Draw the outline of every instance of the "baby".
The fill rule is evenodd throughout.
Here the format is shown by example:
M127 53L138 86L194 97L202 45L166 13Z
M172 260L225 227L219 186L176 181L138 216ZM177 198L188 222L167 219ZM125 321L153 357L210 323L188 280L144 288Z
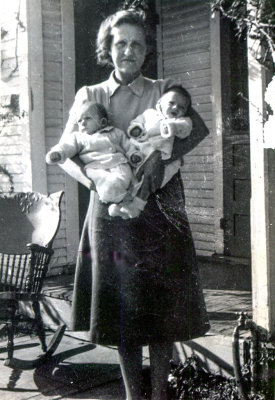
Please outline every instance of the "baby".
M64 163L67 158L71 158L77 154L85 166L86 174L94 183L100 200L105 203L118 203L123 200L132 186L140 186L133 174L130 164L135 167L142 162L143 157L137 150L135 146L123 131L108 125L108 118L106 110L101 104L96 103L84 102L76 114L76 119L79 130L68 135L49 151L46 156L46 160L48 164Z
M173 148L175 136L183 140L190 135L192 128L192 121L188 116L188 112L191 106L191 96L182 86L172 86L162 96L158 102L155 109L148 109L142 114L132 121L128 129L128 135L132 144L140 151L145 162L156 149L161 152L162 163L165 163L164 170L164 176L160 187L162 187L176 174L181 164L181 160L174 161L169 163ZM148 189L150 186L146 181L146 176L150 176L150 171L144 170L143 181L140 188L131 201L125 201L120 204L114 204L109 207L109 213L113 216L121 216L125 218L136 218L144 208L150 193ZM139 170L139 164L135 172Z

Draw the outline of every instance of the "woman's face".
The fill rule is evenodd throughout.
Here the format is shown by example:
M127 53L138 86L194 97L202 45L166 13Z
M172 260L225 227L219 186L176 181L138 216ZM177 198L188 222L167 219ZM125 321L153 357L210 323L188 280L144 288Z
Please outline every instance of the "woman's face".
M144 30L140 27L136 25L124 24L113 28L111 33L112 35L112 39L110 53L115 69L115 76L124 83L129 83L138 76L145 59L147 49L146 46L146 42Z

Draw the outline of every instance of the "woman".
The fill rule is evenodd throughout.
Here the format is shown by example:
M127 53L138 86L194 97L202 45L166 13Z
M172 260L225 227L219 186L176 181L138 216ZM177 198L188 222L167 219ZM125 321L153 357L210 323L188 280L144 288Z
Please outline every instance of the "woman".
M98 344L118 346L121 368L128 400L137 400L141 398L142 345L149 345L151 368L152 400L166 399L166 388L173 341L180 341L203 335L209 328L203 299L197 278L198 274L193 243L187 218L184 209L184 201L181 181L179 174L162 189L151 195L144 210L138 218L127 220L108 216L107 205L99 202L97 194L92 191L89 205L80 243L76 272L73 302L73 330L89 330L91 341ZM126 131L130 121L150 107L154 107L162 93L170 83L162 80L153 81L142 76L140 72L147 53L146 25L140 15L132 11L120 11L105 20L99 30L97 44L97 54L99 62L112 64L114 68L109 80L97 85L83 87L77 94L64 135L70 134L75 128L74 111L85 100L95 101L104 105L114 126ZM193 109L190 115L194 128L189 139L175 141L172 158L178 163L181 155L192 148L207 135L207 129ZM162 172L158 167L159 152L155 152L148 162L152 169L151 180L151 190L157 189L162 179ZM87 186L93 185L75 164L73 168L68 162L64 169Z

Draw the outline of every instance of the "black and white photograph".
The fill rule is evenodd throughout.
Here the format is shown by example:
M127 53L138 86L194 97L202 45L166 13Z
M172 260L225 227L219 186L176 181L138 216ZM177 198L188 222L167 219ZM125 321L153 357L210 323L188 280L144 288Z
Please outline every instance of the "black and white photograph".
M5 400L275 400L275 1L268 0L0 0L1 51L0 94L0 397Z

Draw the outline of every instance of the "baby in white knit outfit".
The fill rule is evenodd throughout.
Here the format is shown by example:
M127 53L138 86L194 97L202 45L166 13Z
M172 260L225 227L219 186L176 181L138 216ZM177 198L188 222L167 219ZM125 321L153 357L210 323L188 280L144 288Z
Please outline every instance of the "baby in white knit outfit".
M181 86L172 86L161 97L158 102L155 109L148 109L132 121L127 132L131 142L142 155L143 160L142 164L148 159L153 152L160 151L162 161L159 166L160 171L164 166L164 175L160 187L163 187L177 172L182 162L181 158L168 162L171 157L175 138L184 139L188 137L192 130L192 121L188 116L188 112L191 106L191 95ZM131 218L137 217L144 208L150 194L150 184L148 183L151 171L144 169L142 185L135 195L132 200L124 201L120 204L116 204L110 207L110 214L113 216L127 216ZM136 167L136 174L141 164ZM158 168L153 169L158 171Z
M108 118L106 110L101 104L96 103L84 102L76 114L76 120L79 130L71 133L66 136L61 138L60 142L49 151L46 156L46 160L48 164L56 164L65 162L66 158L71 158L77 154L85 166L86 174L94 183L100 199L103 203L118 203L122 201L128 193L129 189L137 183L132 171L130 164L135 167L141 163L143 158L135 146L123 131L108 124Z

